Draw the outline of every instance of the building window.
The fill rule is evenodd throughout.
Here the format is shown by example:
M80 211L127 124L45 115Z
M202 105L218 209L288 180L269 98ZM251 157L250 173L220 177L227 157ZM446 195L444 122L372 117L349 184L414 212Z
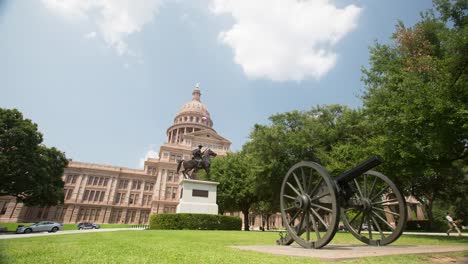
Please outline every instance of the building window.
M177 195L176 196L178 188L176 187L166 187L166 191L165 195L166 199L176 199Z
M148 174L153 175L153 176L157 174L157 169L153 167L148 167Z
M99 208L80 208L78 215L78 221L91 221L93 222L98 221L100 215L101 209Z
M175 213L176 209L175 207L171 206L165 206L163 210L164 213Z
M103 201L105 193L105 191L89 190L85 190L84 194L83 195L83 201L91 201L89 202Z
M116 204L120 204L124 203L126 194L124 193L117 193L115 198L115 202Z
M85 190L82 198L83 201L86 201L89 195L89 190Z
M74 174L70 174L66 176L65 181L66 183L70 183L72 184L76 183L76 178L77 180L78 175Z
M141 187L141 181L139 180L133 180L132 183L131 189L136 190L134 189L139 190Z
M154 182L145 182L145 185L144 190L147 191L153 191L154 186Z
M96 190L91 190L89 194L88 200L91 201L94 199L95 191Z
M73 190L74 189L70 189L66 188L65 190L64 188L64 194L65 200L69 200L71 197Z
M92 176L88 176L87 185L98 186L107 186L107 185L109 178L107 177Z
M122 213L122 209L112 209L110 219L110 223L119 223L120 221L120 220Z
M128 203L131 204L137 204L138 198L139 198L139 194L135 194L133 193L131 194L130 194Z
M141 210L140 215L139 224L144 224L148 223L148 220L150 212L149 210Z
M151 205L152 199L152 195L143 195L142 201L142 205L144 206L149 205Z
M172 182L173 181L174 171L168 170L167 179L168 182Z
M128 186L128 181L129 183L128 179L122 179L120 180L119 181L118 188L121 189L126 189Z
M170 161L175 161L176 159L176 155L175 154L171 154L169 160Z

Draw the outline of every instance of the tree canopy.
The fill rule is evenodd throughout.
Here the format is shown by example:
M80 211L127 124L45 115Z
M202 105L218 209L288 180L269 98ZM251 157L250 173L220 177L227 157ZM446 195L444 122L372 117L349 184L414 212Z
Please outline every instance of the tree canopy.
M258 200L257 189L258 187L255 181L258 177L259 170L255 165L251 157L243 152L239 152L237 153L229 153L226 157L214 159L212 165L211 179L220 183L217 189L217 201L221 212L228 211L241 211L244 215L244 228L247 232L249 229L249 214L252 207Z
M467 1L441 1L435 1L435 6L441 13L437 17L431 10L423 14L420 22L411 27L407 27L401 22L397 25L392 44L375 44L370 50L370 68L363 70L365 87L363 99L365 113L372 122L372 129L376 132L373 141L375 147L385 159L385 173L403 183L406 191L416 197L425 207L429 218L432 222L432 205L435 200L454 195L463 183L462 167L466 164L468 153L468 77L467 73L468 55L468 33L466 13ZM463 4L466 12L459 12Z
M64 154L55 148L48 148L42 144L42 134L37 130L37 125L28 119L24 119L22 114L16 109L9 110L0 108L0 195L8 195L15 196L19 202L23 202L28 205L54 205L63 202L63 188L64 184L61 177L68 162Z

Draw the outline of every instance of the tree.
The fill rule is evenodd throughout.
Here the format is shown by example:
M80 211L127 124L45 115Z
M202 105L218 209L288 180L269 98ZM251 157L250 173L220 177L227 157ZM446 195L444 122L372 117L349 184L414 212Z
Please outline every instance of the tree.
M217 190L217 201L221 212L230 211L241 211L244 216L244 230L249 232L249 214L252 208L252 205L256 203L258 199L255 182L259 171L258 170L253 162L253 159L243 152L236 153L229 153L226 157L214 159L211 168L211 179L220 183Z
M386 161L384 166L386 174L404 183L406 192L415 196L424 207L431 224L434 222L432 208L434 201L449 196L456 195L457 186L463 186L463 174L461 170L466 164L468 153L468 77L467 73L468 55L468 33L466 11L467 1L455 1L441 0L434 3L440 14L437 18L431 10L423 14L420 22L408 28L400 22L393 37L393 43L389 45L376 43L370 50L370 68L363 70L366 91L363 97L365 112L373 122L373 130L377 132L372 141ZM447 25L450 20L453 26Z
M257 182L259 199L262 203L259 210L267 216L269 212L279 212L279 195L282 182L289 168L299 161L305 160L318 162L325 166L332 175L336 175L352 167L372 154L367 143L373 132L369 128L368 121L360 110L353 110L341 105L330 105L328 106L317 106L308 111L295 111L279 114L269 117L271 124L267 125L256 124L250 136L250 141L244 145L243 150L254 158L262 171L258 175Z
M65 167L67 166L68 162L64 154L55 148L48 148L42 144L42 135L37 129L37 125L28 119L24 119L22 114L16 109L11 110L0 108L0 196L7 195L15 196L18 202L23 202L27 205L55 205L63 201L63 188L64 184L61 178Z

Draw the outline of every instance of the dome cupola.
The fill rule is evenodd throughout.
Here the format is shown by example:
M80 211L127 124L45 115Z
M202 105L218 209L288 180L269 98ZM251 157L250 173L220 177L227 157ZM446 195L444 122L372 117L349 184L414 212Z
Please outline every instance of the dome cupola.
M181 107L174 120L173 124L167 131L168 143L179 143L183 142L183 135L189 133L195 132L200 130L209 129L215 131L211 128L213 127L213 123L211 119L210 114L207 108L201 101L201 92L198 83L194 89L192 93L192 100L186 103Z

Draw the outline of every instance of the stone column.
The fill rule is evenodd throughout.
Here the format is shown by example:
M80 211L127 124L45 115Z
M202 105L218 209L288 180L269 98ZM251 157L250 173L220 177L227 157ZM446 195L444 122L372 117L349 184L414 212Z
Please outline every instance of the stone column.
M119 220L119 224L124 223L125 223L127 212L128 209L127 208L123 208L122 210L122 214L120 219Z
M136 210L135 218L134 219L133 223L135 224L139 224L140 220L141 210Z
M104 202L109 205L110 204L112 204L114 200L114 198L116 187L117 178L111 176L109 179L105 197Z
M100 214L98 219L98 223L104 223L104 219L107 211L108 209L108 207L101 207Z
M106 209L103 220L102 224L103 223L109 223L111 214L113 209L112 207L106 207Z

